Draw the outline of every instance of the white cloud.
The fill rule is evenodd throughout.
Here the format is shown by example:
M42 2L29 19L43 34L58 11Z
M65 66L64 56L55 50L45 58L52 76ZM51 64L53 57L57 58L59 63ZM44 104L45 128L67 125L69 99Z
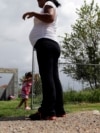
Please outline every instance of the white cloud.
M0 67L5 67L3 68L9 67L14 68L18 68L20 74L24 74L27 71L31 70L32 66L32 47L29 41L28 36L29 34L33 24L32 19L24 21L22 18L23 13L34 10L35 11L39 11L38 4L37 6L37 1L31 0L30 1L24 0L0 0ZM84 1L85 0L60 0L61 5L62 5L58 10L59 21L58 26L58 35L63 35L63 33L72 31L71 30L71 25L74 24L75 21L77 16L75 12L76 12L76 8L80 8ZM94 1L100 3L100 0L96 0ZM86 0L90 2L92 0Z

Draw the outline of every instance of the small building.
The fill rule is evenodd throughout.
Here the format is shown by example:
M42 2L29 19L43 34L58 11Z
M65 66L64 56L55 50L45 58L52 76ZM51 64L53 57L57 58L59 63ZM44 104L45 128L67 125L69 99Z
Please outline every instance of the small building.
M3 85L1 86L0 87L0 100L5 100L5 92L7 91L5 91L7 87L7 85Z
M7 100L9 96L12 96L10 95L17 97L18 97L18 69L14 69L13 67L13 69L7 68L0 68L0 73L11 73L12 75L12 76L8 84L9 85L4 85L0 87L0 100Z

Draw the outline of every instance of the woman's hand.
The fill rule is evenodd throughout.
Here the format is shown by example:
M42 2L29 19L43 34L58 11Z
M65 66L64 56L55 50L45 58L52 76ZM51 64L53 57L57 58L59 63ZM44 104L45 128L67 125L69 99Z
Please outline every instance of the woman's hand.
M23 14L22 18L25 20L27 16L28 19L34 16L34 13L32 12L28 12L24 14Z

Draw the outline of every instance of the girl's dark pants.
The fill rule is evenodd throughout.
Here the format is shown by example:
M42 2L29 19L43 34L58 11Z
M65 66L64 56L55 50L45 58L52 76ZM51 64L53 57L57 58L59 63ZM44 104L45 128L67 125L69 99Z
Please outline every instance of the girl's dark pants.
M41 106L39 109L40 112L46 116L50 116L58 114L62 114L64 113L63 104L63 96L62 87L59 79L58 68L58 59L60 55L60 48L58 43L50 39L49 39L44 38L40 39L36 42L35 47L37 55L37 57L39 68L39 72L41 77L42 83L42 88L43 98Z

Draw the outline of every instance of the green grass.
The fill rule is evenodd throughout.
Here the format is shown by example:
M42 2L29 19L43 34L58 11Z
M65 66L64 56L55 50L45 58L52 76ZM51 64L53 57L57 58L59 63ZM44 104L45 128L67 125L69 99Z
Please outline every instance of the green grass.
M36 110L35 108L34 110L35 105L33 105L33 110L25 110L23 106L21 109L16 109L16 107L18 104L20 99L15 99L17 100L5 101L0 101L0 117L16 117L23 116L27 116L37 111ZM67 103L63 106L65 107L65 111L70 113L73 112L83 111L92 110L100 110L100 103L92 103L94 104L88 103L81 103L73 104ZM29 100L29 103L31 103L31 100Z
M21 116L26 116L34 112L34 110L25 110L23 105L20 109L16 109L16 108L18 105L20 101L19 100L19 99L15 100L5 101L0 101L0 117L7 117L12 116L10 117L16 116L14 117Z
M100 103L78 103L76 104L72 103L74 104L67 103L69 104L65 104L65 110L68 112L72 112L85 111L96 110L100 110Z

